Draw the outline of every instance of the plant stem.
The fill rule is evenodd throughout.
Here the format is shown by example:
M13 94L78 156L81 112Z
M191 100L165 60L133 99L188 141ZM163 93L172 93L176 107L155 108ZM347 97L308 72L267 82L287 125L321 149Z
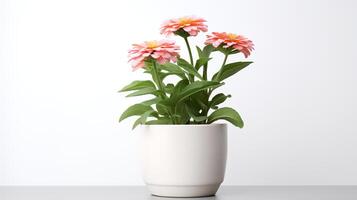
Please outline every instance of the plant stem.
M218 81L216 79L220 77L222 73L223 68L225 65L229 54L225 54L224 60L220 69L217 76L216 76L214 80L211 81ZM214 89L209 89L208 95L208 99L211 94L213 90Z
M221 76L222 70L225 65L228 58L228 55L230 54L225 54L224 60L220 69L217 76L215 77L217 78ZM213 89L209 89L208 92L208 96L207 99L208 97L208 101L213 91ZM207 116L210 109L209 106L205 112L206 117ZM215 81L217 80L213 80L211 81ZM205 123L207 123L206 121Z
M156 81L154 80L155 81L160 92L160 96L164 99L168 98L167 97L164 89L162 80L161 80L159 75L158 73L157 64L156 66L156 61L153 61L153 71ZM171 119L173 124L176 124L175 118L173 116L169 111L168 115L169 115Z
M183 37L185 41L188 51L190 59L190 62L193 67L194 67L193 57L190 45L188 40L188 36L184 36L186 37ZM189 74L191 75L189 75L189 79L193 84L194 80L194 75ZM190 122L190 118L188 121L188 125ZM175 109L176 111L176 107L175 105Z
M190 62L193 66L193 58L192 53L189 42L188 41L188 37L184 37L185 42L189 53L190 58Z
M207 80L207 69L208 65L206 63L203 67L203 80Z
M222 65L219 71L217 77L216 75L216 79L220 77L222 73L223 68L225 65L229 54L225 54L224 60Z
M160 96L164 99L166 98L166 93L165 93L162 81L159 76L157 68L156 61L153 61L153 71L156 81L154 80L156 83L160 92Z
M183 37L185 41L188 51L190 59L190 62L192 66L194 65L193 62L193 58L191 49L188 39L188 37ZM189 77L192 83L194 80L194 75L189 75Z

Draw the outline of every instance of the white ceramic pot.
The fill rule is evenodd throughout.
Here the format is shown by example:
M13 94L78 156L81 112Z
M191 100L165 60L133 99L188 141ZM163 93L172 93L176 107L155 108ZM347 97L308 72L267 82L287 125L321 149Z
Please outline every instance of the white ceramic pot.
M148 188L153 195L171 197L197 197L214 195L223 181L225 172L227 153L227 128L226 124L205 124L203 125L144 125L141 127L142 133L142 138L143 172L144 180Z

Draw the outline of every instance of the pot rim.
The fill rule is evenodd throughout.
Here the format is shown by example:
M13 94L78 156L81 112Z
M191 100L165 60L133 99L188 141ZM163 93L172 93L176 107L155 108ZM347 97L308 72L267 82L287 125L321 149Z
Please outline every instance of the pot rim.
M223 126L227 126L227 123L213 123L209 124L160 124L144 125L139 125L143 127L148 126L173 126L178 127L176 126L185 127L206 127Z

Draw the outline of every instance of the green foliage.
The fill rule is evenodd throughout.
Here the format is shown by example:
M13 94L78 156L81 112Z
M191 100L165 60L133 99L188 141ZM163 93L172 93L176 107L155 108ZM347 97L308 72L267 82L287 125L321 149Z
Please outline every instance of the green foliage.
M252 63L253 62L234 62L236 63L231 63L223 66L221 70L221 74L219 76L219 72L213 75L213 80L220 81L222 81L238 72Z
M197 81L188 85L182 89L179 93L177 98L177 102L181 102L183 100L200 91L215 87L215 86L217 87L224 84L221 83L212 81Z
M143 104L135 104L126 109L122 114L119 120L119 122L129 117L134 116L141 115L148 111L154 111L151 106L150 106ZM149 115L156 116L158 115L154 112L153 112Z
M230 122L234 125L241 128L245 125L244 124L238 112L231 108L227 107L223 107L216 110L208 117L208 123L211 123L217 120L222 119L226 120Z
M170 124L173 122L169 119L165 118L157 118L159 119L147 121L146 124L149 125L153 125L166 124Z
M145 112L134 122L133 129L140 124L145 124L145 121L146 123L148 117L149 117L156 112L153 110L149 110Z
M231 97L231 95L225 95L222 93L218 93L220 94L215 95L209 103L209 107L215 109L217 109L217 105L218 105L224 102L226 99Z
M158 92L155 88L141 88L143 89L135 90L137 91L131 93L126 96L127 97L131 97L144 95L151 94L157 96L159 94L159 90Z
M188 74L193 75L200 79L201 80L203 79L201 75L199 73L190 63L185 60L181 58L179 58L177 62L178 65L185 70Z
M171 75L175 75L182 79L187 79L186 74L189 74L186 72L177 65L173 63L165 63L167 64L160 65L160 69L167 72L167 73Z
M196 47L198 57L194 62L190 59L191 63L182 58L178 58L177 63L171 63L159 64L153 59L149 59L145 62L144 73L151 75L152 80L134 81L128 85L122 88L119 92L130 92L127 97L154 95L150 99L131 106L123 112L119 120L120 121L133 116L138 116L133 125L134 128L141 124L146 124L150 125L159 124L207 124L212 123L218 120L225 120L238 127L242 128L244 124L238 112L232 108L226 107L218 108L223 103L232 96L221 93L213 94L216 89L224 84L222 81L232 76L252 63L253 62L235 62L226 64L228 56L239 52L232 49L225 49L221 46L215 48L211 45L207 45L202 48ZM221 68L209 80L208 73L208 66L212 52L221 52L226 56ZM185 38L187 40L188 36L185 31L179 30L175 34ZM169 76L174 77L176 81L170 81Z
M201 58L200 58L197 60L195 65L195 69L198 70L203 66L204 66L209 63L207 62L212 59L207 57L203 57Z
M155 89L155 85L152 81L148 80L143 80L145 81L134 81L128 85L122 88L119 92L124 92L128 91L137 90L148 88L150 88Z
M159 97L155 97L155 98L147 100L143 102L141 102L141 104L150 106L154 104L157 104L160 99Z

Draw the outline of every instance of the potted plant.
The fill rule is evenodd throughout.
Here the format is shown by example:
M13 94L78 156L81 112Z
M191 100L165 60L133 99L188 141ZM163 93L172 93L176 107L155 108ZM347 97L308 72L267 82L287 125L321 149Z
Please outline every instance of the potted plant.
M168 36L175 35L183 38L187 47L189 60L182 58L179 53L180 48L173 41L165 40L155 40L133 45L129 52L129 60L132 64L133 70L143 69L153 80L137 80L122 88L119 92L130 92L127 97L146 95L153 95L151 99L131 106L121 114L120 121L133 116L138 116L132 128L142 124L143 140L144 179L152 195L175 197L193 197L214 195L223 181L225 172L227 148L227 124L212 123L218 120L225 120L238 127L243 128L243 122L237 111L229 107L219 107L230 95L222 93L216 93L217 89L224 85L224 80L230 77L249 65L250 61L228 63L227 58L234 54L242 53L247 58L253 49L253 43L243 36L224 32L214 32L207 36L204 47L196 47L198 58L194 59L189 42L189 38L207 30L206 20L190 16L166 21L161 27L161 34ZM208 77L208 66L212 52L219 52L225 56L221 67L212 77ZM177 78L168 80L169 76Z

